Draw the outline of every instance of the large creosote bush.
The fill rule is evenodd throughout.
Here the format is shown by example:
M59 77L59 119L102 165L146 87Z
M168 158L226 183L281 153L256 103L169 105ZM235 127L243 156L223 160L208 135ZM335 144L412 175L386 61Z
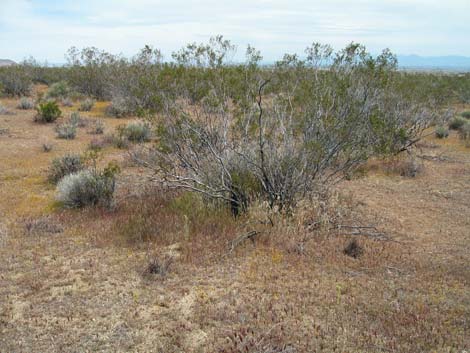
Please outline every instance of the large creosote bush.
M343 178L373 155L391 155L407 149L419 140L422 132L436 117L433 105L424 97L414 95L413 91L401 86L401 77L397 70L397 58L387 50L377 57L370 56L362 45L352 44L336 53L327 45L314 44L306 50L307 60L302 60L296 55L286 55L270 69L257 66L262 56L254 48L248 47L246 63L235 68L225 63L232 57L234 47L220 36L212 39L208 45L190 45L174 55L182 70L193 70L195 82L204 82L205 91L204 96L195 101L187 81L181 80L175 83L180 99L169 97L163 101L162 116L153 120L158 142L149 161L136 157L137 161L156 170L160 181L170 186L202 193L207 197L226 201L235 215L246 208L255 199L267 202L271 208L283 211L292 209L300 199L312 196Z
M0 92L3 91L6 95L13 96L29 96L31 93L33 81L32 80L32 74L31 70L29 66L24 64L14 65L7 67L0 67Z
M35 120L36 122L45 123L50 123L55 121L60 117L62 113L58 105L55 101L49 101L41 103L40 103L37 108L37 115L35 116Z
M71 208L77 208L87 206L92 206L100 204L104 206L110 206L112 202L115 186L115 173L118 171L114 165L110 165L102 171L92 170L83 170L76 173L70 174L61 179L57 186L57 199L64 207Z

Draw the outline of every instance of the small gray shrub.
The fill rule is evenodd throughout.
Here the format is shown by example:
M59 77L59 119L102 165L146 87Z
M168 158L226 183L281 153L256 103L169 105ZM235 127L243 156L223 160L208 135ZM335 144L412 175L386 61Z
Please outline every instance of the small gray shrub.
M33 100L31 98L25 97L21 97L17 107L19 109L25 110L29 110L33 109L35 105Z
M75 138L76 136L77 126L73 124L69 123L66 123L58 125L57 124L56 129L57 137L61 139L66 139L70 140Z
M103 134L104 132L105 126L103 121L100 119L92 121L92 122L88 131L89 134L96 134L94 135Z
M131 122L127 126L118 128L119 134L123 136L128 140L132 142L146 142L150 140L151 136L151 130L149 125L144 123Z
M79 112L72 112L70 116L69 122L70 124L80 128L83 128L87 126L88 125L88 121L80 116Z
M69 174L75 173L84 169L84 165L82 159L79 155L73 154L68 154L61 157L54 159L49 169L48 180L53 183L56 183L65 176Z
M114 176L108 176L102 173L98 173L87 170L83 170L76 173L70 174L61 179L57 186L57 200L62 203L64 207L71 208L78 208L86 206L91 206L99 204L107 205L111 205L112 197L114 192L115 184Z
M470 122L466 122L459 130L459 135L460 139L464 141L467 147L470 147Z
M127 116L131 114L131 112L128 107L128 105L125 99L119 98L114 98L111 102L111 104L107 107L105 111L106 115L117 118L121 118Z
M81 102L79 110L81 111L85 111L86 112L91 111L95 103L96 102L92 99L88 98Z
M73 105L73 101L69 98L63 98L61 101L62 105L66 107L72 107Z
M14 115L14 114L11 110L4 106L0 104L0 115Z

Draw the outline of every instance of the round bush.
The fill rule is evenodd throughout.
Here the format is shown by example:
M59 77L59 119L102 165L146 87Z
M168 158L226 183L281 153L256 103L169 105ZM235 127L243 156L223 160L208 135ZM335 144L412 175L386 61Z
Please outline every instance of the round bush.
M467 119L470 119L470 111L465 111L461 113L461 116Z
M61 81L53 84L48 90L46 94L47 97L52 98L67 98L70 93L70 89L66 81Z
M56 102L52 101L49 101L44 103L40 103L37 109L37 114L34 120L38 122L49 123L53 122L58 119L61 115L62 114L60 109Z
M467 121L465 118L461 117L454 117L449 123L449 128L455 130L457 130L461 128Z
M70 174L75 173L84 169L84 166L81 158L79 155L71 154L66 155L59 158L55 158L52 162L51 166L49 169L49 174L48 178L50 182L56 183L65 176Z
M87 111L85 112L91 111L95 103L96 102L92 99L88 98L81 102L79 110L82 111Z
M17 107L19 109L25 110L29 110L34 108L34 102L31 98L25 97L21 97Z
M151 135L151 131L149 125L141 123L130 123L120 131L121 135L125 137L130 141L135 142L146 142L150 140Z
M449 136L449 132L448 129L442 126L439 126L435 131L435 136L440 139L447 138Z
M65 207L72 208L77 208L92 205L96 205L99 203L110 204L114 190L114 179L100 174L97 174L87 170L84 170L79 172L68 175L61 179L57 187L57 200L62 203Z

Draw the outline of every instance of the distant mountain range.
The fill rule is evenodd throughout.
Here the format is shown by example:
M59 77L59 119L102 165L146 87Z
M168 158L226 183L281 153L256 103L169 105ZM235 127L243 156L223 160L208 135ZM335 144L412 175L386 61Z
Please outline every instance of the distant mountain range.
M3 66L10 66L16 64L14 61L7 59L0 59L0 67Z
M437 69L459 71L470 71L470 57L458 56L437 56L427 57L415 55L398 55L398 63L401 68L420 69Z

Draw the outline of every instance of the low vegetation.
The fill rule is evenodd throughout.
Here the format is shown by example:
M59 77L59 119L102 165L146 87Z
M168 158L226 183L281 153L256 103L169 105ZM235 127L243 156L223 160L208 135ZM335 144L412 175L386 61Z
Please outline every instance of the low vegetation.
M467 121L465 118L457 116L458 117L454 117L449 123L449 128L453 130L459 130Z
M56 158L53 160L49 169L48 176L49 181L55 184L59 182L63 177L70 174L79 172L85 168L82 157L80 155L72 154L68 154L58 158Z
M37 113L35 117L35 121L41 123L51 123L56 121L62 114L62 113L59 107L56 102L52 101L46 101L48 102L39 103L38 107L37 108Z
M71 92L71 90L67 82L65 81L61 81L55 83L50 86L46 93L46 98L61 99L67 99Z
M121 126L117 128L118 135L122 138L132 142L146 142L150 141L151 135L151 130L149 125L144 123L135 122L131 122L125 126Z
M470 121L462 111L470 106L470 75L415 73L398 71L396 57L387 50L372 56L363 46L353 43L339 51L314 42L303 55L287 54L271 65L264 65L261 53L249 45L243 62L233 62L236 47L219 35L206 43L192 43L173 53L171 62L164 62L159 50L146 46L131 59L92 48L69 50L65 67L44 67L30 59L11 70L0 68L0 81L11 88L14 80L34 86L29 93L38 103L36 121L56 124L32 124L32 112L17 110L15 117L0 117L0 271L0 351L101 351L220 352L462 352L469 348L468 321L470 314L468 216L470 211L468 150L462 147L470 144ZM14 107L28 98L3 87L2 105ZM74 108L60 110L58 104L73 103Z
M118 170L114 165L109 165L102 172L95 169L88 169L69 174L63 177L59 182L57 186L57 199L64 207L73 208L78 208L86 206L92 206L100 204L109 207L112 203L113 196L115 188L115 175Z
M440 139L445 138L447 138L449 135L449 131L446 127L442 126L440 126L436 128L435 132L435 136Z
M35 107L35 103L34 102L31 98L27 97L21 97L19 102L17 108L23 110L30 110L34 108Z
M86 99L80 103L80 105L79 110L82 111L87 112L91 111L95 103L96 102L92 99L88 98Z
M76 125L72 123L64 123L56 126L55 129L57 134L57 138L70 140L75 138L76 137L77 129L77 125Z

